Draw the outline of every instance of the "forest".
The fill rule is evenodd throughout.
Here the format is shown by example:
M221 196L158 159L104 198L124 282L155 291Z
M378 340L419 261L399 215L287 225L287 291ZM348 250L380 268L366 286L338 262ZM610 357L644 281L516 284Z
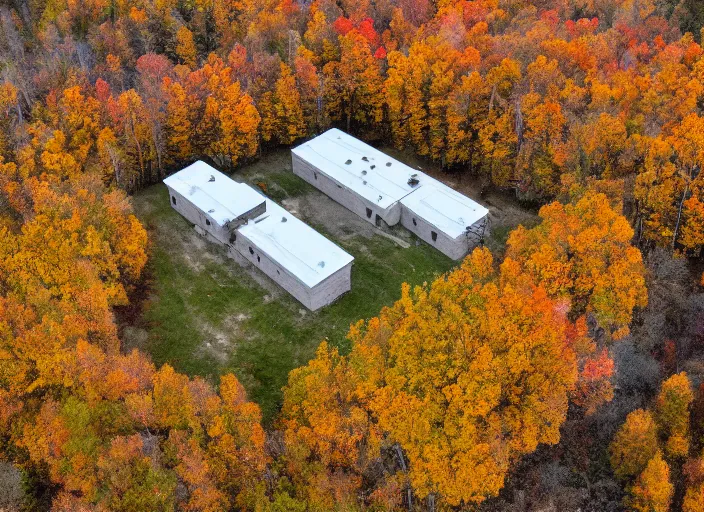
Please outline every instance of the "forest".
M697 0L6 0L0 3L0 458L22 471L22 510L85 511L554 511L704 512L704 114L704 6ZM314 359L289 374L279 412L269 425L234 374L223 374L217 382L156 365L143 350L123 350L115 315L142 285L150 251L148 232L133 213L130 196L199 158L229 173L279 147L289 147L334 126L374 144L384 140L452 174L478 180L484 190L502 190L539 211L539 223L511 230L501 251L478 247L457 267L422 286L403 285L394 304L349 326L350 351L321 340Z

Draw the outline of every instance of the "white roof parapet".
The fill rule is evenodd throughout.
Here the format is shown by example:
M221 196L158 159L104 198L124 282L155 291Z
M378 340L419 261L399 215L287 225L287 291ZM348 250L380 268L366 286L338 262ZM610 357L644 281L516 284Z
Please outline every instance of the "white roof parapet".
M426 175L412 168L338 129L334 128L291 150L293 153L317 168L335 181L382 208L388 208L410 193L422 186ZM413 178L419 182L414 186L408 183Z
M272 260L276 262L297 279L312 288L354 260L354 258L335 244L277 204L266 198L266 212L238 228L238 232L251 241Z
M165 184L185 197L201 211L208 214L221 227L230 221L238 218L260 205L264 202L264 198L250 187L236 182L203 161L196 162L163 180Z
M488 209L435 179L426 176L431 182L426 181L424 186L403 198L401 204L452 238L456 238L465 233L469 227L488 215Z

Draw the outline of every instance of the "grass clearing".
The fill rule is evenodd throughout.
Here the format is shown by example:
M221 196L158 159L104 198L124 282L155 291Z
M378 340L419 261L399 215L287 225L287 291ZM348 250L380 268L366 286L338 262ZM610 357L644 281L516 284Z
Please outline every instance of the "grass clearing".
M410 248L402 249L393 241L379 235L375 228L324 195L291 172L290 152L277 150L238 170L232 178L265 187L267 194L355 257L352 273L352 290L335 303L316 312L310 312L272 281L250 265L244 267L226 256L224 249L201 238L188 222L170 207L166 187L160 184L141 191L133 197L136 214L148 229L151 246L147 270L148 290L137 318L121 330L126 348L137 347L149 353L157 365L168 363L185 374L202 376L216 384L221 373L234 372L247 390L250 398L261 405L266 423L270 424L278 410L289 371L308 362L323 338L345 353L351 348L346 336L350 325L360 319L370 318L399 298L402 282L417 285L430 281L453 267L454 262L401 227L392 229L393 235L411 244ZM534 222L535 214L522 209L499 194L489 194L485 201L490 211L492 234L486 244L500 253L510 230L518 224ZM459 190L475 198L479 195L473 183L454 183ZM437 174L439 178L448 180L453 177Z
M148 267L149 293L136 326L144 336L126 336L125 347L138 346L150 354L157 365L169 363L179 371L192 375L200 375L217 384L218 375L233 371L246 388L251 399L260 404L267 423L273 419L281 403L281 387L286 383L288 372L310 360L320 342L325 339L345 353L350 349L346 335L350 325L360 319L376 315L383 306L391 304L399 298L402 283L422 284L449 270L455 263L425 243L413 243L409 249L401 249L392 241L380 236L349 235L342 238L334 237L323 223L307 221L355 257L352 273L352 290L335 303L316 312L310 312L256 269L243 267L227 257L223 249L199 237L188 222L170 207L165 186L157 185L139 192L133 199L136 213L148 229L151 243ZM268 189L282 190L278 201L306 196L310 201L327 199L285 168L263 175L258 172L235 177L253 182L266 180ZM352 213L337 205L341 214L355 217Z

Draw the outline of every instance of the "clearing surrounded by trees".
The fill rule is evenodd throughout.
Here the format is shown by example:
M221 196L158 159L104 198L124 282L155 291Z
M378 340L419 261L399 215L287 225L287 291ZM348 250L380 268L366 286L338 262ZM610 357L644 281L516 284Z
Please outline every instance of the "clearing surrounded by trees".
M290 151L282 149L238 170L232 178L265 188L267 194L355 257L352 275L352 290L331 305L317 312L310 312L281 288L251 265L243 267L226 256L225 251L196 233L191 224L170 207L165 186L158 184L137 193L133 200L136 215L147 228L151 242L146 295L139 306L143 309L137 323L122 328L126 348L137 347L151 354L156 364L168 362L184 373L214 378L229 371L234 372L246 388L251 399L261 405L265 418L270 421L278 409L289 371L304 364L313 357L318 344L325 339L345 352L350 348L346 337L350 324L373 315L399 298L402 282L416 285L431 281L457 264L400 226L388 229L391 236L401 241L401 245L370 224L323 194L292 173ZM486 244L499 249L507 230L519 219L529 223L536 217L497 194L487 198L502 207L490 206L493 232ZM410 158L394 153L395 158Z

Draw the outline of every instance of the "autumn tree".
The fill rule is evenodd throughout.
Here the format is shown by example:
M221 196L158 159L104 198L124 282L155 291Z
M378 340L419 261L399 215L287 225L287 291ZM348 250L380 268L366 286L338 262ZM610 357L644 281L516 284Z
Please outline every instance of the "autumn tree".
M266 141L274 139L280 143L289 145L306 134L306 124L301 99L295 79L290 67L281 62L281 73L279 79L276 81L273 92L265 93L265 97L260 106L264 115L262 121L262 138ZM262 108L265 102L266 107Z
M373 462L380 457L381 433L374 424L367 403L368 398L363 382L353 361L340 356L337 350L324 343L319 347L313 360L307 365L292 371L284 391L284 402L281 419L287 450L285 458L287 472L291 477L298 495L313 507L327 510L336 506L350 506L356 502L365 472Z
M340 52L340 59L326 64L323 69L325 93L327 98L326 111L331 119L344 121L348 132L352 129L352 120L363 127L382 120L382 104L381 77L378 63L371 53L368 40L356 31L352 29L347 35L339 36Z
M671 377L663 382L655 404L655 417L665 441L665 453L670 458L677 458L686 457L689 452L689 445L690 429L689 424L690 406L695 397L687 374L683 372Z
M609 448L612 468L617 477L623 479L633 478L640 474L658 451L658 439L657 428L651 413L639 408L628 415L625 422L616 434Z
M517 261L525 272L532 276L535 281L543 285L551 297L569 299L573 317L587 313L593 315L599 324L614 338L619 339L629 332L629 325L635 308L645 306L647 299L645 283L645 272L640 251L629 244L634 234L625 217L613 209L605 195L590 192L573 204L563 205L557 202L544 206L540 211L541 223L536 227L528 229L521 227L511 233L508 240L507 256Z
M666 512L670 509L674 488L670 480L670 470L668 464L664 461L659 451L648 463L629 492L629 496L626 501L628 507L637 512Z

